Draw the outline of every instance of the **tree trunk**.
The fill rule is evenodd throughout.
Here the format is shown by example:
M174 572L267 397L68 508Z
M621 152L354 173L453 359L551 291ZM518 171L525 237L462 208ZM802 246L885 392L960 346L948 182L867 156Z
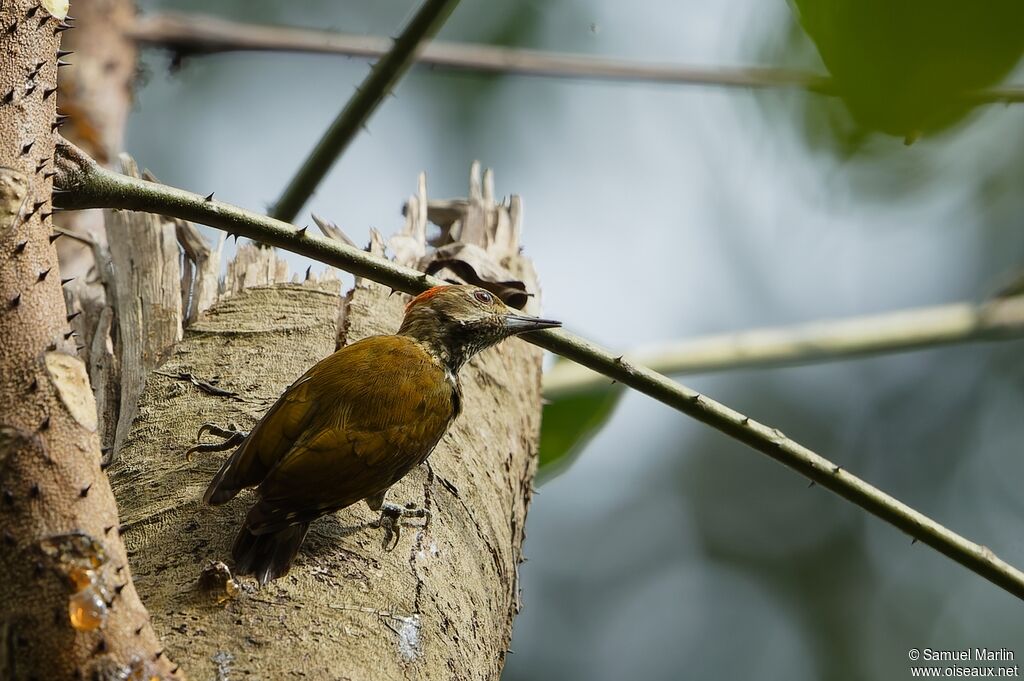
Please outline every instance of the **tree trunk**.
M56 253L50 239L57 47L65 11L57 1L5 0L0 9L0 316L0 524L3 532L0 566L0 676L6 678L114 678L118 675L171 676L173 666L163 653L133 586L119 529L117 510L105 475L101 471L96 409L84 363L75 356L75 343L69 332Z
M344 300L322 283L252 288L217 303L193 324L166 364L151 374L139 403L139 414L112 472L140 589L164 643L196 678L289 678L296 674L313 679L498 679L519 603L517 573L535 464L540 414L541 351L517 339L480 354L463 371L464 411L428 461L389 491L392 503L415 503L431 512L425 520L408 521L394 552L381 549L382 532L371 526L377 515L361 504L316 521L291 573L259 590L247 579L238 588L217 561L228 560L232 538L253 498L247 492L224 507L202 507L201 494L221 463L222 455L199 455L191 463L183 456L204 421L249 429L290 382L335 348L340 308L342 343L398 329L405 299L376 284L360 281ZM518 255L518 200L511 207L494 205L489 183L482 189L477 173L469 201L433 204L448 219L442 238L460 234L478 243L468 271L457 259L435 260L424 244L428 206L423 185L407 206L407 228L390 243L402 260L437 269L442 263L473 279L474 269L502 273L537 292L530 263ZM383 251L381 240L375 235L373 249Z

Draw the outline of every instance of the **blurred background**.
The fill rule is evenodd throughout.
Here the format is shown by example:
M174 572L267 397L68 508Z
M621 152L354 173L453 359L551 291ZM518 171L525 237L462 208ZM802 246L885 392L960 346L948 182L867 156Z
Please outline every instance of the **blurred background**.
M1018 63L1024 41L1024 7L1016 0L986 2L846 0L820 1L694 0L463 0L439 38L698 66L777 65L833 75L844 97L827 97L790 88L746 89L474 75L415 67L336 166L305 211L326 215L362 244L372 226L389 233L402 224L400 208L423 169L431 198L464 196L473 159L495 169L498 194L520 193L525 201L524 243L543 279L545 310L573 331L616 349L706 334L987 298L1024 264L1024 104L978 104L960 93L1024 82ZM524 609L517 621L505 679L908 679L908 648L1007 647L1024 656L1024 614L1017 600L949 560L745 447L640 395L626 395L602 429L558 476L548 476L530 512L523 579ZM684 377L685 383L769 424L1015 564L1024 564L1024 417L1024 367L1020 342L957 346L813 366ZM327 56L248 53L191 58L172 74L168 56L148 49L125 148L163 181L263 212L273 201L369 68L366 61ZM393 36L418 4L409 0L284 2L143 0L142 11L196 10L247 21ZM290 254L295 272L308 263Z

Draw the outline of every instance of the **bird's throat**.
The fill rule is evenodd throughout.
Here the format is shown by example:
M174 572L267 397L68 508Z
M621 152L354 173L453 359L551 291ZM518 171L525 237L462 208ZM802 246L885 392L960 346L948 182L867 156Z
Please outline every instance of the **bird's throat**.
M446 373L456 384L459 372L471 354L465 346L437 336L422 338L413 337L425 349L428 354L444 367Z

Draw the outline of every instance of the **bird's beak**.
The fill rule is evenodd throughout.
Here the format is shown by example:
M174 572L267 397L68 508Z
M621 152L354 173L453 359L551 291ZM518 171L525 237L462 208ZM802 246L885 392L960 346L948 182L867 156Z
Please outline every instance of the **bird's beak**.
M506 329L512 334L517 334L549 328L560 327L562 322L515 314L508 314L504 316Z

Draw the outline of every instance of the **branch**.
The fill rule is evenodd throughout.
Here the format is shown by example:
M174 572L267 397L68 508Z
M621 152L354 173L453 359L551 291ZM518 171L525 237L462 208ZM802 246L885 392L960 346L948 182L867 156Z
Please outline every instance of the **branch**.
M792 87L826 95L837 94L829 76L809 72L771 67L703 67L643 62L480 45L432 41L424 45L415 59L422 64L481 73L567 78L642 81L674 84L750 88ZM389 41L383 38L308 29L238 23L204 15L163 13L141 18L129 33L140 45L169 49L178 56L205 55L231 51L284 51L375 58L388 53ZM980 103L1024 101L1024 88L1010 86L969 93L964 96Z
M738 369L807 364L878 354L902 352L956 343L1019 339L1024 337L1024 297L996 299L981 305L962 303L908 310L884 314L701 337L629 353L630 360L665 374L693 374ZM607 379L578 365L564 362L555 365L544 375L544 397L554 400L608 385Z
M344 151L384 98L394 87L414 61L416 52L422 42L434 36L460 0L426 0L387 53L376 64L323 136L278 200L270 214L283 221L293 220L337 159Z
M850 473L775 429L757 422L646 367L633 364L581 338L562 331L548 330L530 334L527 340L645 394L724 433L765 454L886 521L1018 597L1024 599L1024 573L998 558L992 551L961 536ZM209 225L317 260L408 293L417 293L442 282L423 273L270 218L181 190L117 174L100 167L70 144L61 143L57 160L59 196L62 207L76 209L104 207L153 212Z

